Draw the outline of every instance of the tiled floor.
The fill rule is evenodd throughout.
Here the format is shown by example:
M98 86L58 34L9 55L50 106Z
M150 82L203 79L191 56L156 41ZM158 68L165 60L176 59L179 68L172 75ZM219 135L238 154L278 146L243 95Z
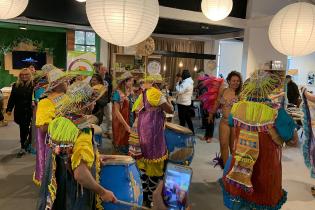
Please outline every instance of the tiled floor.
M35 157L32 155L27 155L20 159L15 158L15 154L19 148L18 137L18 127L14 124L10 124L9 126L0 128L0 210L14 210L18 209L29 210L35 210L38 190L32 182L32 175L35 163ZM226 209L223 205L221 190L217 182L216 182L223 172L220 169L211 167L210 161L219 149L219 145L217 141L210 144L197 140L194 159L192 165L194 173L190 191L192 205L194 210L222 210ZM295 148L286 148L283 152L283 186L288 192L288 202L284 205L282 209L287 210L315 210L315 200L310 193L310 186L315 184L315 180L309 177L309 172L306 168L303 162L303 158L299 149ZM106 147L111 144L107 139L104 145Z

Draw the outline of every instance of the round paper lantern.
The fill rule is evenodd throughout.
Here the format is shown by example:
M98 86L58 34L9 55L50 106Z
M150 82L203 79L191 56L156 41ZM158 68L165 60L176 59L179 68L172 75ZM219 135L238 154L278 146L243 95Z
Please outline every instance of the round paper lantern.
M275 49L283 54L290 56L301 56L306 55L312 53L315 49L315 6L311 4L303 2L299 2L287 6L280 10L273 18L270 24L269 29L269 38L272 45Z
M20 15L26 8L28 4L28 0L0 0L0 19L9 19L14 18Z
M121 46L129 46L137 44L149 37L156 27L159 17L159 5L158 0L87 0L86 5L86 11L90 24L97 34L105 40L113 44Z
M209 19L214 21L218 21L223 19L227 17L230 13L233 7L233 1L231 0L202 0L201 4L201 8L204 15Z

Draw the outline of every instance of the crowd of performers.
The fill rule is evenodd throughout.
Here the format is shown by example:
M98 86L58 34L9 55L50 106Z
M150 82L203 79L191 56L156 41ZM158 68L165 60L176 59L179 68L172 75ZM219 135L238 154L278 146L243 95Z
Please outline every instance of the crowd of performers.
M13 86L6 113L10 114L14 108L14 120L20 126L21 144L22 149L26 149L27 134L32 120L36 147L36 165L33 180L40 188L40 198L36 209L103 209L101 202L117 202L114 194L100 185L99 178L100 169L108 157L100 154L94 139L94 133L98 130L103 118L103 110L97 107L108 102L108 86L104 85L102 76L95 74L90 83L82 81L83 77L74 73L65 72L47 63L38 73L33 73L28 69L22 70L18 80ZM281 84L280 78L264 71L256 71L243 84L241 75L233 70L228 76L225 84L223 79L206 75L198 77L199 98L207 117L204 140L210 143L213 137L214 120L219 110L222 116L219 126L220 155L215 159L225 172L220 180L224 197L224 204L230 209L264 209L273 210L280 209L287 198L287 193L282 187L281 148L296 137L296 123L279 103L274 103L270 97L274 89ZM162 89L165 84L160 74L148 75L141 81L135 82L132 73L126 72L117 79L117 86L111 95L112 105L112 118L113 154L129 155L134 158L140 171L143 189L144 206L151 207L153 192L163 177L168 155L164 132L165 124L165 113L174 113L174 107ZM315 141L313 133L312 108L309 104L315 101L315 97L303 88L302 92L304 103L304 128L306 137L303 146L305 162L311 171L311 175L315 178ZM184 80L177 83L176 88L179 93L192 92L190 85L193 81L187 72L183 72ZM185 114L180 117L181 124L186 122L194 134L193 126ZM189 107L183 99L177 108L187 112ZM26 107L34 107L34 111L26 110ZM32 98L30 105L28 100L23 98ZM26 111L35 115L25 115Z

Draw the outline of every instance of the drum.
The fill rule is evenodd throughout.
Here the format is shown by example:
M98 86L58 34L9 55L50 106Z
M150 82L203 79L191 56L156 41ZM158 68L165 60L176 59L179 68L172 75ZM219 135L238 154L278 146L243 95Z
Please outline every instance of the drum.
M176 164L189 165L192 161L194 155L194 151L195 139L193 134L191 130L182 126L168 122L166 122L165 131L165 136L167 147L169 154L169 161Z
M134 159L128 156L114 155L108 155L109 160L104 161L107 163L101 168L100 179L100 184L105 188L112 191L116 197L120 200L136 204L142 206L143 198L142 184L141 182L139 170L136 166ZM120 210L122 209L127 210L132 209L132 207L122 206L121 204L103 203L104 209L109 210Z

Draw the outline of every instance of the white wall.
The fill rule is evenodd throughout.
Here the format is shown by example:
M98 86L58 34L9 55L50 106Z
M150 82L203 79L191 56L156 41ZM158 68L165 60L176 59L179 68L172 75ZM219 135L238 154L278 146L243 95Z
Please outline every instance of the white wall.
M277 13L280 9L290 4L298 2L295 0L248 0L247 11L247 18L260 17L273 15Z
M101 38L99 39L101 39L100 44L100 62L102 62L105 67L106 67L110 66L108 64L108 42L107 42Z
M291 62L289 68L292 69L298 69L298 76L297 74L294 78L295 82L299 85L302 85L307 87L307 89L312 90L314 93L315 91L315 86L311 86L307 85L307 74L310 72L315 72L315 53L313 53L311 54L306 56L298 57L292 57Z
M243 42L239 41L234 41L230 40L232 41L220 41L220 48L219 73L223 75L225 79L229 73L234 70L241 72L242 63L243 47Z
M212 54L216 55L218 54L219 42L220 41L214 40L204 41L204 53L207 54ZM210 75L216 76L217 74L216 69L212 70L210 69L208 63L211 61L209 60L204 60L204 69L205 73L209 74ZM217 63L217 60L216 61Z
M243 68L242 72L244 76L249 77L251 73L260 68L267 62L274 60L282 61L285 70L287 62L287 56L280 53L273 48L269 40L268 33L268 27L253 27L245 30L245 34L244 47L243 64Z

